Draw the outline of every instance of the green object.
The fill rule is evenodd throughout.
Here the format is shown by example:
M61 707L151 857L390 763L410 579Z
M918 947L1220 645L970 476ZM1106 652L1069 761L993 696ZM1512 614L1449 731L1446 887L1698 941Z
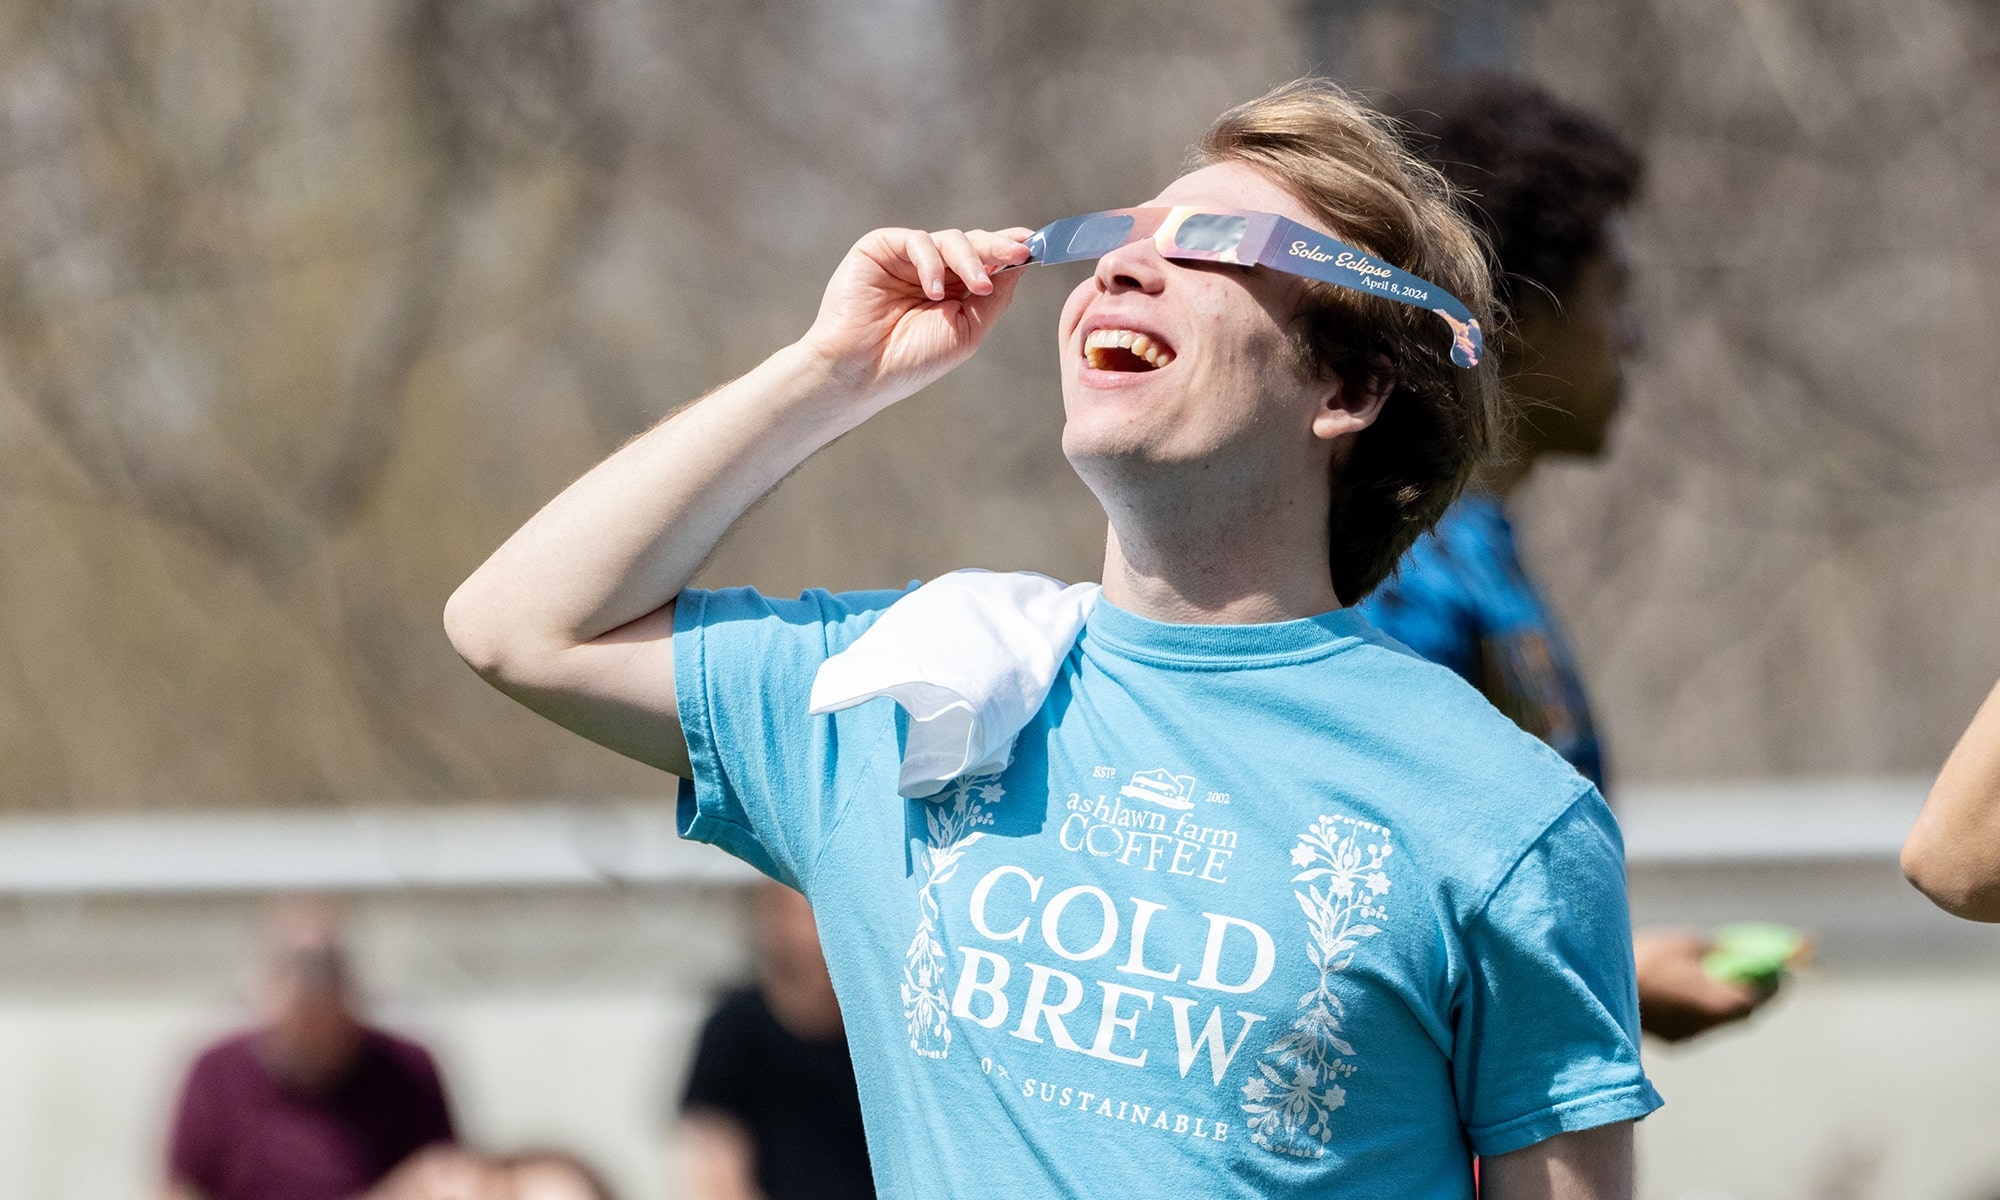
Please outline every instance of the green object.
M1789 967L1799 958L1806 945L1803 934L1789 927L1770 923L1748 922L1723 926L1714 932L1714 949L1703 958L1703 968L1710 977L1723 982L1775 986Z

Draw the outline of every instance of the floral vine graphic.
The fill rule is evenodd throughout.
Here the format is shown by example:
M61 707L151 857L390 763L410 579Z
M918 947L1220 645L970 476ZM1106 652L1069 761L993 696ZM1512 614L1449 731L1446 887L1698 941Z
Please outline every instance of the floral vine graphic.
M929 803L925 813L927 837L916 863L926 879L919 893L919 923L906 955L901 993L913 1051L928 1058L946 1058L950 1042L949 1003L944 982L948 965L945 949L936 934L940 913L936 891L953 876L966 849L984 835L979 828L994 823L987 806L998 802L1005 793L993 776L954 779L943 798Z
M1319 972L1318 984L1301 998L1292 1025L1266 1047L1242 1093L1252 1142L1272 1152L1303 1158L1321 1158L1332 1135L1331 1115L1347 1101L1340 1081L1355 1074L1354 1047L1343 1036L1344 1007L1329 985L1335 973L1347 969L1360 942L1381 932L1388 913L1377 903L1391 885L1382 865L1392 851L1390 829L1347 817L1323 815L1301 835L1290 856L1299 871L1291 881L1307 886L1294 894L1306 916L1309 942L1305 955Z

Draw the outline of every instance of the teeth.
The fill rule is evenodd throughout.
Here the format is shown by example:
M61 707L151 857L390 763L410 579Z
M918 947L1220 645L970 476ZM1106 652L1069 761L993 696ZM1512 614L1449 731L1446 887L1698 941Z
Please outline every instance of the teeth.
M1089 333L1085 342L1085 350L1088 366L1103 370L1106 359L1103 351L1116 348L1126 350L1156 368L1164 367L1174 360L1173 352L1153 343L1146 335L1123 329L1102 328Z

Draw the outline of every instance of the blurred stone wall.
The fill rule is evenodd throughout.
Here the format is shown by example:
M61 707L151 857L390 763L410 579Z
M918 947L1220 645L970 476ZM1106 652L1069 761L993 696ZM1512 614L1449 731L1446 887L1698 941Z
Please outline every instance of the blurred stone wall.
M1512 62L1607 114L1652 155L1655 176L1636 230L1651 341L1609 464L1541 479L1522 506L1532 549L1575 629L1627 777L1927 770L2000 666L2000 417L1991 395L2000 304L2000 49L1992 5L1971 0L1389 3L974 3L970 0L641 4L635 0L199 0L167 10L126 0L21 0L0 10L0 810L290 805L663 791L665 781L516 710L456 663L436 619L450 588L540 503L619 442L802 331L840 251L870 225L1025 225L1149 196L1216 110L1318 64L1365 88L1394 88L1443 63ZM716 554L706 583L885 585L967 564L1094 575L1102 518L1062 461L1050 330L1077 267L1026 280L1014 313L975 363L831 449L787 482Z

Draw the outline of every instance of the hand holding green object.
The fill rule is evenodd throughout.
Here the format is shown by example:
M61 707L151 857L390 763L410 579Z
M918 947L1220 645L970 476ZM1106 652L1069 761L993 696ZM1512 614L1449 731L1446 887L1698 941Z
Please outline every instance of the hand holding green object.
M1789 968L1802 964L1810 952L1808 939L1798 930L1772 923L1747 922L1726 925L1716 930L1713 938L1714 948L1701 960L1704 972L1718 981L1774 988Z

